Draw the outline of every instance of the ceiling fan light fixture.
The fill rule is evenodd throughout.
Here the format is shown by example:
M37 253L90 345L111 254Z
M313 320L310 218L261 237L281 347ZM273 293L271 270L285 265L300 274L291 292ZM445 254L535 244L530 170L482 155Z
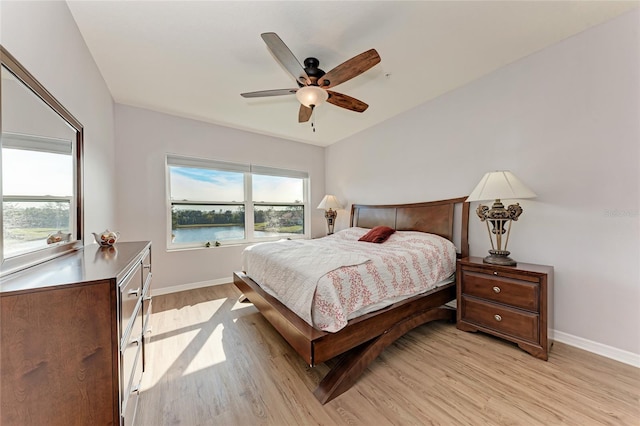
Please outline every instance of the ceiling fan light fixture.
M296 96L301 104L307 107L315 107L323 103L328 99L328 95L327 91L323 89L318 86L304 86L296 91Z

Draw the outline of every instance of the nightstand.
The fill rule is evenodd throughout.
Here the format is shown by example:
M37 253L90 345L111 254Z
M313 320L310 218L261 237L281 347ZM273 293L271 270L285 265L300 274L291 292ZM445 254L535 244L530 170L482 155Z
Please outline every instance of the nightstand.
M549 266L521 263L516 266L503 266L484 263L481 257L469 257L458 260L456 276L457 282L457 328L464 331L481 331L516 343L520 348L541 359L547 360L551 343L547 331L553 328L553 267Z

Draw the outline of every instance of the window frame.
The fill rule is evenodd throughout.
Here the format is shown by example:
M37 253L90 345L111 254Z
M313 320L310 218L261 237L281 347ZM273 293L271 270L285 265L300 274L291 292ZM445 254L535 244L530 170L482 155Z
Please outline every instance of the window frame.
M166 199L166 243L167 251L185 250L207 248L206 242L186 243L176 243L172 241L172 209L173 205L244 206L244 224L245 238L241 239L227 240L220 242L220 246L228 246L250 244L261 242L275 241L286 236L256 237L254 233L254 206L283 206L298 205L304 207L304 233L297 235L286 235L287 238L296 239L309 239L311 234L310 227L310 180L308 172L264 166L182 156L175 154L166 154L165 159ZM206 201L180 200L172 200L170 170L171 166L198 168L221 171L229 171L243 173L244 200L231 202L210 200ZM252 179L253 175L268 175L282 177L289 177L302 179L303 189L303 199L301 203L272 202L263 200L259 201L253 201L253 190ZM215 246L215 241L210 241L211 247Z
M50 246L10 257L5 259L4 250L4 231L3 214L0 214L0 256L0 277L8 275L79 249L83 247L84 226L83 207L83 161L84 129L82 124L23 66L0 44L0 67L5 69L55 113L60 118L68 125L75 134L75 140L71 141L72 149L71 153L73 161L73 189L72 202L70 206L71 238L68 242L57 243ZM2 111L5 106L1 103L2 85L0 78L0 177L2 173ZM5 199L0 185L0 198ZM7 133L16 137L21 137L16 133Z

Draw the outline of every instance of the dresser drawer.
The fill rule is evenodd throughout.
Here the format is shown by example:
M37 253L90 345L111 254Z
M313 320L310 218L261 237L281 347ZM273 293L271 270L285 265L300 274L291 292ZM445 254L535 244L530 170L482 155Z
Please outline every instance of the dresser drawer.
M148 323L147 323L152 311L151 309L152 301L152 289L151 291L152 277L150 273L144 274L144 268L143 273L146 277L144 282L144 286L142 294L143 317L144 319L143 327L146 331ZM144 261L143 263L143 269L144 267Z
M123 426L130 426L134 424L137 410L138 409L139 391L143 372L142 363L142 352L141 347L138 347L133 363L133 368L131 375L131 380L128 387L122 394L122 408Z
M149 331L151 314L152 314L152 308L153 300L151 296L145 296L142 301L143 317L143 333L147 333Z
M153 302L151 297L148 293L144 295L142 304L143 310L143 336L142 347L143 367L143 371L148 371L148 346L150 342L151 327L150 322L152 311L152 304Z
M127 275L119 287L120 289L120 329L121 336L124 336L127 332L132 316L141 297L142 291L142 266L139 262L129 275Z
M505 306L480 300L472 297L463 296L462 313L462 320L471 323L521 339L533 342L539 342L539 315L530 312L509 308Z
M142 260L142 281L143 283L147 283L150 277L149 277L151 273L151 254L150 250L147 250Z
M123 392L126 392L134 379L135 373L136 363L139 362L139 356L142 345L142 322L143 324L142 310L139 305L132 323L132 326L127 334L123 338L121 345L121 380Z
M138 406L139 395L137 391L130 394L128 398L127 403L123 410L122 421L122 426L130 426L134 424Z
M539 284L536 282L532 282L471 271L467 270L463 270L462 289L462 293L520 308L535 312L539 312Z

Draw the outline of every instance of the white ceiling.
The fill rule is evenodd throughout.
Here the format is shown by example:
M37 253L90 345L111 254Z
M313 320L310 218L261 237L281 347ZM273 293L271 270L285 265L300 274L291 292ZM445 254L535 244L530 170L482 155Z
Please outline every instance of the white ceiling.
M638 6L638 1L297 1L274 2L268 1L71 1L67 4L116 102L311 144L327 146L474 80L494 70ZM272 56L259 34L272 31L279 35L301 63L308 56L316 57L325 71L370 48L376 48L382 61L365 73L333 89L369 103L369 109L361 114L326 104L319 106L314 114L317 131L313 133L309 123L297 123L298 103L294 95L247 100L239 95L243 92L297 87Z

